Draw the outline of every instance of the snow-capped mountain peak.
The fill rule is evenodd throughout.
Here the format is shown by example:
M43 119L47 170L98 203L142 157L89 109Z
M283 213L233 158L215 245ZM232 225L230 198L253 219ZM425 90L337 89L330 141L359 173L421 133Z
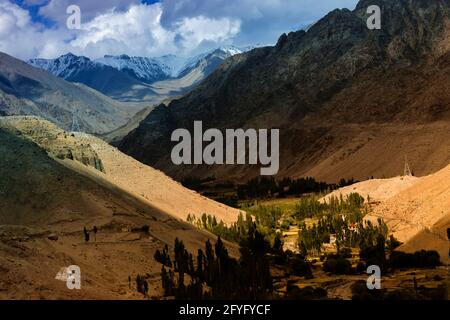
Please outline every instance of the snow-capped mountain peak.
M139 57L131 57L127 55L123 54L118 56L106 55L102 58L96 59L95 62L110 66L116 69L127 73L131 76L141 81L149 83L167 78L170 76L170 68L153 58Z
M201 68L204 75L207 76L213 71L226 59L237 54L243 53L244 51L234 46L227 46L225 47L220 47L198 55L191 58L186 61L184 65L180 70L178 77L183 77L197 68Z
M82 68L86 68L88 66L92 66L93 62L88 58L83 56L76 56L70 52L55 59L32 59L27 62L34 66L45 70L55 75L66 79L68 78Z
M93 60L86 57L68 53L55 59L32 59L27 62L34 66L47 71L68 81L81 83L101 92L113 98L125 101L139 101L143 99L152 100L155 95L166 95L168 91L177 95L186 92L212 73L223 61L229 57L243 52L244 50L231 46L214 49L191 58L180 57L175 55L167 55L155 58L131 56L125 54L113 56L109 55ZM152 84L156 82L166 82L156 86ZM160 89L165 86L172 89Z

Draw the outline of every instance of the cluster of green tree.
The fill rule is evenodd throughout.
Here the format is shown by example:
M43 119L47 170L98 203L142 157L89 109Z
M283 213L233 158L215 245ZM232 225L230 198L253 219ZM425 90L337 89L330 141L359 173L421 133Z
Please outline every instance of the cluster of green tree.
M216 235L233 242L238 243L247 236L248 230L252 224L252 220L251 216L247 214L245 219L242 214L240 214L237 221L228 227L223 221L217 222L215 216L204 214L199 218L194 215L188 214L187 218L187 222L191 223L195 225L199 228L207 230Z
M378 226L375 226L369 222L367 222L366 227L364 227L358 231L357 238L359 249L359 262L354 270L348 258L351 258L351 248L338 248L337 255L329 255L324 264L324 271L325 271L335 274L344 274L365 273L369 265L378 265L382 271L387 271L389 264L386 257L386 250L393 251L400 243L391 235L390 239L386 241L387 227L380 219L378 222Z
M312 254L320 255L324 243L329 243L331 234L335 235L336 239L336 246L339 253L340 247L356 248L358 247L362 250L368 247L374 246L377 241L377 238L381 235L384 239L387 235L388 229L385 223L380 219L377 224L367 221L360 220L358 223L350 224L348 219L337 216L327 216L320 219L317 224L314 223L311 227L307 227L304 221L300 226L298 243L300 251L305 255Z
M245 240L241 242L240 247L241 256L239 260L230 257L226 248L219 236L214 248L208 239L205 244L205 253L199 248L196 260L196 266L194 266L193 256L185 248L183 242L176 239L175 243L173 269L167 270L164 264L161 273L162 283L166 296L174 296L178 299L258 299L268 297L272 291L272 278L270 274L268 259L266 255L269 249L269 244L255 227L250 229ZM187 286L184 279L186 274L191 278ZM204 291L205 286L210 289Z
M360 250L359 254L360 258L360 262L357 269L361 271L365 270L367 266L371 265L375 265L379 266L382 271L387 271L386 246L386 238L384 234L379 234L374 238L375 239L373 243L373 239L367 239L368 240L360 244Z
M365 272L366 268L370 265L375 265L379 266L381 270L386 271L390 264L386 257L387 252L391 255L397 247L398 247L402 244L392 235L386 241L387 231L387 226L380 220L377 221L382 224L381 230L380 228L378 233L376 229L372 229L372 232L369 232L364 240L359 243L360 252L359 253L360 261L358 264L356 272L360 273Z
M265 236L268 241L272 244L274 243L275 237L278 233L277 230L281 228L280 224L280 220L283 216L283 212L281 209L274 206L263 206L259 205L248 209L248 212L252 218L254 216L254 220L259 231ZM249 219L249 216L246 217Z
M352 223L360 221L366 213L364 205L364 198L356 193L351 193L347 198L343 198L342 194L339 198L335 197L331 197L327 202L320 202L317 196L313 196L301 198L296 206L294 217L298 220L304 220L305 218L309 218L327 216L334 216L337 214L344 214L348 217L350 222Z
M300 249L303 255L313 254L320 255L324 243L329 243L331 235L334 235L338 252L344 247L352 248L368 246L372 246L376 241L378 235L387 236L388 229L385 223L380 219L374 224L369 221L366 222L362 220L367 213L367 208L364 204L364 200L359 194L353 193L344 199L342 196L339 198L334 197L325 202L320 202L316 197L307 197L300 200L297 206L294 216L299 221L299 237L298 241ZM304 220L307 218L318 218L318 221L311 226L307 226Z
M303 178L297 179L285 178L281 180L275 180L274 178L262 177L258 177L248 181L244 184L237 187L237 194L239 199L247 199L266 198L275 196L282 197L295 195L298 196L304 194L316 192L322 192L336 188L338 186L328 184L324 182L318 182L313 178Z
M249 231L255 226L260 233L269 241L272 246L278 233L277 230L279 227L279 221L282 215L282 211L276 207L258 206L246 213L245 219L240 213L236 222L228 226L223 221L217 222L215 216L204 214L199 218L194 215L188 214L187 218L187 222L194 224L199 228L205 229L216 235L233 242L239 243L247 237Z

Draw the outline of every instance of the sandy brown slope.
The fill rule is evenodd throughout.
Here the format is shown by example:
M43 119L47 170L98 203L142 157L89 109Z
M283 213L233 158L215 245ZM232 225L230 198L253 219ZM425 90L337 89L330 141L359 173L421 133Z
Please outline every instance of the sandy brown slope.
M128 275L134 279L137 274L148 274L150 278L150 295L161 295L161 288L159 276L160 265L153 260L154 251L166 244L172 245L176 236L182 239L191 252L203 246L206 239L215 240L213 236L177 219L114 185L99 175L92 174L88 167L76 161L61 160L72 164L67 166L53 158L31 141L0 128L0 299L20 298L25 299L43 298L48 299L67 298L100 299L114 298L119 299L142 298L136 294L134 281L129 288ZM67 289L64 283L54 278L59 269L73 264L80 265L82 274L82 289L72 291ZM84 243L82 231L84 226L90 229L95 225L100 229L94 242ZM144 224L150 227L149 235L138 231ZM59 236L57 241L46 239L51 232ZM231 252L236 253L234 247L230 246Z
M409 176L402 177L397 177L386 179L373 179L360 182L338 189L323 197L321 200L328 202L331 198L339 198L342 196L344 199L353 193L357 193L367 201L373 203L386 201L388 199L396 195L400 192L409 188L420 180L420 178Z
M380 217L388 224L390 229L399 240L404 243L403 250L413 251L423 249L429 249L438 250L444 262L449 262L449 241L447 238L447 228L450 228L450 165L436 173L420 179L417 183L387 200L375 209L371 216Z
M160 171L142 164L101 140L90 135L79 133L68 134L51 123L35 118L24 118L18 117L10 118L6 117L0 120L0 124L18 130L25 136L37 143L46 150L60 158L64 158L63 164L79 172L88 171L90 176L98 179L107 181L108 183L129 193L143 201L181 220L185 221L188 214L193 214L198 217L204 213L216 216L218 220L222 220L226 223L231 223L237 220L239 210L227 206L204 197L199 194L184 187L170 178ZM93 165L79 167L78 162L93 158L100 161L103 172L93 169ZM82 147L83 152L79 157L79 161L67 160L69 153L76 156ZM95 160L89 160L88 163L95 163Z

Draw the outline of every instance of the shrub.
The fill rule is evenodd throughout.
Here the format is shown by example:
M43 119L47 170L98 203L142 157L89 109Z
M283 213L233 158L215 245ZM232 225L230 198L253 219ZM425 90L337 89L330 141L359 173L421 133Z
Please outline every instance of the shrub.
M422 250L416 252L412 254L398 251L391 253L390 258L390 266L393 268L434 268L437 266L441 265L440 258L439 254L435 250L429 251Z
M367 269L367 265L364 262L360 261L359 261L356 267L356 273L360 274L365 273L366 273Z
M148 225L145 225L141 227L141 232L146 233L144 234L149 234L150 228Z
M295 257L289 260L289 266L293 275L299 276L303 276L307 278L311 278L313 277L310 264L302 257L298 255L295 256Z
M350 261L346 259L339 256L331 255L327 257L327 258L323 265L323 269L325 272L329 272L333 274L341 275L346 274L352 274L352 269Z
M339 256L345 259L351 258L352 256L352 252L350 248L345 247L345 248L340 249L339 252Z
M361 260L362 260L368 265L375 265L380 266L381 270L385 270L386 266L385 242L384 238L381 234L379 234L376 241L376 245L366 245L361 248L359 255Z
M391 234L389 240L387 240L386 244L389 251L392 252L401 245L401 242L400 242L392 235Z

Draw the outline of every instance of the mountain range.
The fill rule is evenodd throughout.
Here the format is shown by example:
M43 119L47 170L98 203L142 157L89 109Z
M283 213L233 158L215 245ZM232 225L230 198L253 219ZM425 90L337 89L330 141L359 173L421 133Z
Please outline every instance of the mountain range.
M125 54L117 56L107 55L101 58L92 60L83 56L77 56L71 53L66 54L55 59L32 59L27 62L34 66L47 71L70 82L82 83L117 100L128 102L139 102L146 101L150 102L161 101L161 97L177 96L187 91L214 71L224 60L233 55L244 52L236 47L221 47L191 58L183 58L172 55L168 55L156 58L140 57L131 57Z
M450 2L446 0L429 1L411 0L360 0L354 10L335 9L308 29L281 35L275 46L259 48L229 58L194 90L182 98L156 108L128 135L120 143L120 150L145 163L154 166L175 177L197 176L202 177L214 175L218 178L241 180L259 175L258 166L233 165L221 166L174 166L170 159L170 151L174 144L170 140L171 133L178 128L193 129L193 122L201 119L204 128L232 129L241 128L280 128L280 176L311 176L331 182L353 177L361 180L373 177L383 178L402 174L406 155L415 175L426 175L441 169L450 162L450 107L449 61L450 53ZM371 5L379 5L383 13L383 24L381 30L369 30L367 26L367 8Z
M66 129L70 130L75 121L81 130L94 133L102 133L107 132L127 123L132 116L143 107L138 104L118 102L82 84L69 82L3 53L0 53L0 110L3 115L31 115L38 116L51 121Z
M69 131L75 123L82 131L99 134L109 133L113 138L120 137L129 132L123 128L134 127L133 122L145 115L156 105L182 95L193 88L212 72L229 56L240 53L239 49L232 47L223 47L187 60L171 55L156 58L130 57L125 55L109 56L94 60L69 53L54 59L33 59L26 63L0 52L0 115L35 115L51 121ZM119 134L113 131L119 130Z

